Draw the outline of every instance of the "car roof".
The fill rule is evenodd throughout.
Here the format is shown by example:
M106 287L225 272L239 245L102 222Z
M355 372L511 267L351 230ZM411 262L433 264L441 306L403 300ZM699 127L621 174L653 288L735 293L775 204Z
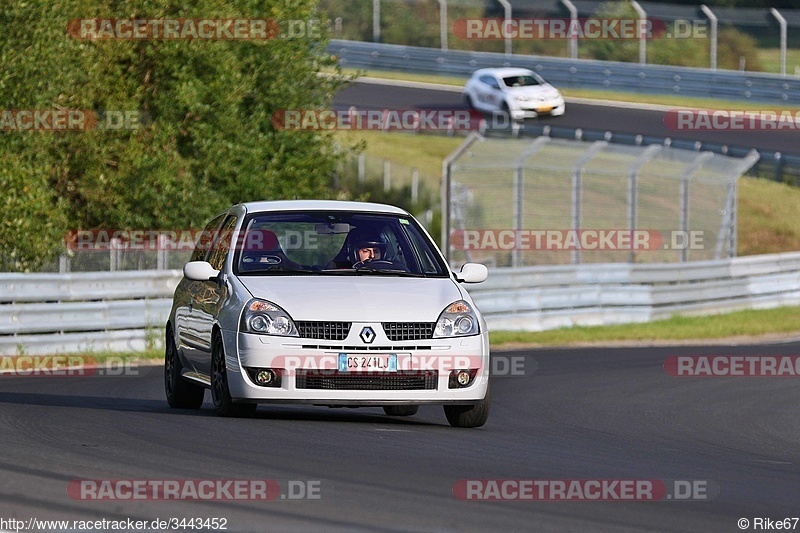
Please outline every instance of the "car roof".
M499 68L488 68L482 69L475 71L473 75L484 75L488 74L493 75L500 77L514 76L531 74L533 72L528 69L512 67L503 67Z
M243 203L239 204L245 208L248 213L267 211L346 211L373 212L408 215L408 212L402 209L391 205L367 202L322 200L278 200L276 201L260 201Z

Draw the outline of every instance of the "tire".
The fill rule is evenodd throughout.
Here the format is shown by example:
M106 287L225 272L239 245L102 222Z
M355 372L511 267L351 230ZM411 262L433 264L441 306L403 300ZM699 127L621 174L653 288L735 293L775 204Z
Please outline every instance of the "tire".
M451 426L463 428L472 428L484 426L488 418L490 407L490 389L487 387L486 397L480 403L473 405L445 405L444 408L445 415Z
M383 409L386 415L391 416L413 416L418 412L419 406L415 405L399 405L397 406L384 406Z
M202 386L195 385L188 382L181 377L181 372L183 367L172 337L172 333L170 329L167 330L165 345L165 365L164 369L165 387L166 398L170 407L174 408L195 409L200 408L203 402L205 390Z
M501 113L505 114L508 120L508 122L512 128L516 125L518 126L524 124L524 118L515 119L512 116L510 108L507 102L504 101L501 108Z
M472 110L476 109L472 100L471 96L467 93L465 93L463 99L464 104L468 109Z
M221 336L216 335L213 342L211 369L211 384L212 400L215 410L220 416L229 417L248 417L253 415L257 408L257 404L253 403L234 403L230 395L227 377L227 368L225 362L225 354Z

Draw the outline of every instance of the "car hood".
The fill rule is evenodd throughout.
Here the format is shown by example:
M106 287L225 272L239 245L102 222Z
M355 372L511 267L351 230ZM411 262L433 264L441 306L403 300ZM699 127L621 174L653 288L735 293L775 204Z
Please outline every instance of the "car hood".
M559 96L559 90L548 84L543 85L522 87L509 87L508 92L513 95L523 95L535 97L552 98Z
M449 278L413 278L378 276L248 276L239 278L254 297L268 300L282 307L295 320L333 320L357 322L402 321L435 322L448 304L463 298L456 282Z

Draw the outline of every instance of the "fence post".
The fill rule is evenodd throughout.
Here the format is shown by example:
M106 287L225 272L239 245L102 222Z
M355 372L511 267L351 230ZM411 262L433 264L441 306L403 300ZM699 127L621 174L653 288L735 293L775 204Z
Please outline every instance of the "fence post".
M715 70L717 69L717 53L718 31L718 19L714 13L704 4L700 6L702 11L709 19L711 23L710 48L710 69Z
M166 248L166 235L159 233L156 240L157 244L157 270L164 270L167 268L168 260L168 252Z
M631 5L636 11L639 17L637 22L639 39L639 63L643 65L647 63L646 58L647 35L648 31L647 17L646 13L636 0L631 0Z
M383 163L383 184L384 192L389 192L391 187L391 164L389 160L385 159Z
M520 266L520 251L517 242L519 238L520 232L523 226L524 192L523 186L524 176L524 169L521 162L519 160L514 172L513 199L514 211L514 219L513 226L515 238L515 245L512 254L512 267L516 267Z
M418 202L419 192L419 173L417 168L413 167L411 171L411 201L414 205Z
M447 4L447 0L438 0L440 7L440 36L441 50L446 51L448 50L448 41Z
M786 65L787 43L787 21L775 8L771 8L770 11L772 15L776 18L780 26L780 59L781 75L786 77Z
M683 238L688 239L689 231L689 212L690 190L690 179L703 165L707 160L713 157L713 153L709 152L703 152L696 157L683 173L680 178L679 193L679 200L680 204L679 209L679 223ZM679 252L681 262L688 262L688 240Z
M659 152L664 148L660 145L651 145L643 151L630 168L628 188L628 225L632 236L637 228L638 218L638 172L643 166ZM629 255L629 262L635 262L635 251L632 246Z
M71 271L70 259L66 253L60 255L59 260L59 273L63 274L68 273Z
M365 183L366 176L365 175L365 163L366 165L365 157L365 153L361 152L358 156L358 182L361 184Z
M379 43L381 39L380 22L380 0L373 0L373 42Z
M578 53L578 11L574 4L569 0L561 0L562 4L569 10L570 14L569 40L568 47L569 57L572 59L577 59Z
M582 214L581 210L582 204L582 177L585 167L588 163L595 155L609 144L607 141L596 141L589 148L578 160L573 168L572 183L572 229L579 233L582 222ZM580 247L571 250L571 262L574 264L580 263Z
M115 271L119 269L119 262L120 256L119 248L121 242L119 238L110 239L109 259L110 258L109 271Z
M470 146L477 140L484 138L476 132L472 132L461 144L455 151L450 154L443 160L442 167L441 214L442 219L441 248L447 262L450 263L450 241L451 219L450 221L452 194L452 163L463 155Z

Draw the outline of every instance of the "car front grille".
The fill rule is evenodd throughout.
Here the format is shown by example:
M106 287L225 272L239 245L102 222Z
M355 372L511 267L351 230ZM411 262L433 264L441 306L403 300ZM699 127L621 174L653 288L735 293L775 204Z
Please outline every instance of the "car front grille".
M389 340L394 341L422 340L432 338L435 326L435 323L405 322L383 322L382 326Z
M332 390L437 390L438 371L421 371L375 372L342 372L331 370L306 370L298 369L296 375L296 389Z
M297 321L296 325L301 338L306 338L343 341L348 335L351 326L351 322L317 321Z

